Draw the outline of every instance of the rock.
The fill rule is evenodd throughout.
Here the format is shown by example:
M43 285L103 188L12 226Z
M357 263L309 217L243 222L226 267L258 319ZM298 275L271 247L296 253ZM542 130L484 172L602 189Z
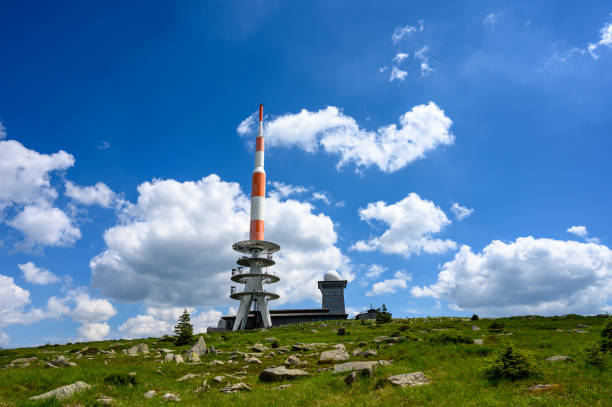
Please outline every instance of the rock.
M473 331L477 331L481 329L482 328L477 327L479 326L473 325L472 328Z
M561 387L559 384L537 384L528 388L529 391L536 393L557 389Z
M255 345L251 347L251 350L254 352L260 352L262 353L268 350L269 350L269 348L259 343L256 343Z
M191 363L195 363L200 362L200 358L198 354L192 352L187 354L188 360Z
M364 347L368 345L367 342L361 341L363 342L359 342L357 346L362 347Z
M298 357L294 355L291 355L285 360L284 365L287 366L303 366L308 364L309 363L305 361L301 361Z
M310 332L313 333L318 333L319 331L315 329L310 329Z
M296 369L288 369L283 366L277 367L270 367L262 371L259 376L260 380L269 382L274 381L281 381L287 379L293 379L305 376L309 376L310 374L302 370Z
M406 339L405 338L400 336L401 337L391 337L384 339L385 344L386 343L393 344L402 342Z
M31 357L27 358L20 358L16 359L9 363L12 365L17 365L27 363L32 363L37 361L39 359L36 357Z
M144 392L144 397L149 399L154 397L157 394L155 390L151 390L149 391L145 393Z
M324 363L341 361L345 361L349 359L349 355L346 351L339 349L335 349L337 350L332 350L321 352L320 356L319 363Z
M166 353L172 353L175 351L173 350L164 348L162 349L158 349L159 353L160 352L168 354Z
M165 393L161 398L167 401L174 401L179 402L181 401L179 397L176 395L172 393Z
M207 354L207 349L206 344L204 339L201 335L195 345L190 348L186 355L189 361L195 363L201 361L199 356Z
M81 355L87 356L90 355L95 355L100 353L102 352L98 349L94 347L85 347L78 353Z
M50 361L45 365L48 367L57 367L55 368L64 367L73 367L78 365L74 362L70 362L67 358L62 355L61 355L57 357L57 358Z
M301 343L295 343L294 345L293 343L291 350L294 351L307 351L314 350L314 347ZM281 348L278 348L279 352Z
M209 365L224 365L224 362L220 360L214 359L216 360L214 360L210 362L209 361Z
M196 374L191 373L187 374L176 380L179 381L184 381L189 380L191 379L200 377L200 374Z
M173 362L174 360L174 356L176 356L172 353L167 353L164 358L164 362Z
M224 381L225 380L225 376L217 376L213 378L214 381L218 383L220 383Z
M276 341L277 339L273 337L268 337L263 339L263 340L270 342Z
M345 328L339 328L337 332L337 334L341 336L344 335L345 335L346 331Z
M274 390L282 390L288 388L292 386L292 384L285 384L272 388Z
M234 393L238 391L251 391L251 388L246 384L242 382L240 382L233 385L228 386L220 390L220 392L225 393Z
M219 353L218 352L214 347L215 346L211 346L208 350L208 353L215 355Z
M342 380L350 387L351 385L352 387L352 383L356 381L357 377L357 372L353 371Z
M549 362L564 361L570 362L574 362L574 359L571 357L563 355L555 355L545 359L545 360Z
M140 353L144 354L148 354L149 350L148 345L144 343L140 343L140 344L132 346L127 352L127 354L131 356L135 356L139 354Z
M362 354L362 350L359 348L357 348L353 350L352 355L353 356L358 356Z
M264 356L268 357L274 357L276 355L275 352L270 352Z
M411 373L396 375L388 377L387 379L390 383L394 385L403 387L410 386L419 386L429 384L430 382L425 375L421 372L414 372Z
M30 397L30 400L43 400L55 397L56 398L61 400L69 397L73 394L77 392L83 391L92 388L89 384L79 381L72 384L64 386L40 395L36 396Z
M128 375L131 376L135 376L138 374L135 372L129 372Z
M204 391L208 390L211 387L207 384L207 380L205 378L202 385L193 391L193 393L197 394Z
M477 345L482 345L484 344L484 340L482 339L475 339L474 338L473 343Z
M176 364L184 363L183 357L180 355L174 355L174 360Z
M380 343L384 341L390 337L387 336L378 336L380 337L376 337L373 341L375 343Z
M588 333L587 331L580 329L573 329L573 332L578 333Z
M589 326L590 325L582 324L578 324L577 323L576 328L588 328Z
M113 399L109 397L105 396L103 396L98 399L97 398L97 402L101 404L108 405L113 403Z
M344 344L340 343L335 345L332 347L335 349L345 350L346 348Z
M377 356L377 351L375 350L366 350L360 355L363 357L367 358L371 356Z
M258 358L254 357L248 357L244 359L245 362L250 363L255 363L260 364L262 363Z
M370 361L350 362L334 365L334 373L341 373L353 371L357 371L360 372L364 370L369 370L370 372L375 368L379 366L386 365L390 364L390 362L383 360L377 361Z

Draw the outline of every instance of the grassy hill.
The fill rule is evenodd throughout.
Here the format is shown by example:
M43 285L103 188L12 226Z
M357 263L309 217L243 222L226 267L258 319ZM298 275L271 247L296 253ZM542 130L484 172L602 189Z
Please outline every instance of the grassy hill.
M38 357L27 366L18 365L0 370L0 406L88 406L103 405L99 399L104 396L112 398L111 406L165 406L174 404L192 406L396 406L404 405L461 406L612 406L612 356L607 356L607 367L599 368L584 363L584 346L596 343L607 318L569 315L561 317L518 317L473 321L450 318L397 319L379 326L350 320L324 323L318 322L243 332L203 334L208 346L214 346L220 353L203 355L199 364L164 362L164 348L184 356L190 346L176 347L170 342L160 342L157 338L109 341L0 350L0 366L7 366L16 358ZM514 348L531 352L540 371L538 375L515 381L503 379L493 382L486 379L483 370L509 342ZM348 361L387 360L393 363L376 368L370 377L361 376L349 387L343 380L347 373L334 374L332 370L319 370L336 364L319 364L320 353L340 343L344 344L350 357ZM291 354L309 363L299 367L312 375L291 381L271 383L259 380L259 372L270 366L281 366ZM31 397L78 381L86 382L93 387L64 400L28 401ZM396 387L386 381L389 376L418 371L423 372L432 383L417 387ZM252 347L259 343L270 349L257 356L261 364L244 362L244 355L235 352L253 353ZM56 368L45 367L46 362L63 355L78 365ZM122 351L140 343L147 343L150 353L131 357ZM247 384L252 391L227 394L219 392L222 388L239 382ZM290 350L295 343L324 343L313 350ZM548 362L544 359L556 355L571 356L575 362ZM113 353L100 353L88 356L78 354L86 346ZM529 390L534 384L557 384L553 389L541 391ZM352 355L356 348L377 351L375 356ZM161 396L168 392L177 395L181 401L165 401ZM210 387L198 393L193 393L205 380ZM143 394L154 389L158 394L148 400ZM183 381L176 380L189 373L199 375ZM218 383L212 378L225 375L223 383ZM347 329L345 335L337 335L340 327ZM483 339L483 345L474 344L473 339ZM276 388L288 382L292 386L282 389ZM290 352L279 353L285 346ZM210 364L217 359L224 364ZM397 338L389 340L381 336Z

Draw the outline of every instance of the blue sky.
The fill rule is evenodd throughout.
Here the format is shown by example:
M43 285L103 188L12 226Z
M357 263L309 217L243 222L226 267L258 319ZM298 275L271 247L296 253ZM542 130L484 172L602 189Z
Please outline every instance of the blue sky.
M199 331L238 305L228 298L230 269L235 265L230 243L247 237L249 194L254 145L251 118L259 103L264 103L268 189L266 237L282 245L275 270L282 280L270 289L282 295L271 307L320 307L316 280L330 269L350 280L345 296L350 313L384 302L395 316L599 313L612 309L611 193L612 11L609 2L460 2L416 3L231 1L227 2L112 2L103 4L64 2L29 4L3 0L0 19L0 261L0 346L11 347L90 339L160 335L171 329L183 307L189 307Z

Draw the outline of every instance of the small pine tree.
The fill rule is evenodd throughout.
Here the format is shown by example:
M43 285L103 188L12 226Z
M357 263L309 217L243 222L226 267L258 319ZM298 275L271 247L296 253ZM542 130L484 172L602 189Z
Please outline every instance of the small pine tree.
M388 323L392 321L392 314L388 312L388 311L385 304L383 304L381 310L381 308L377 308L377 312L376 321L377 324L381 324Z
M193 339L193 327L190 321L190 315L185 308L183 313L178 320L178 324L174 327L174 331L177 338L175 344L179 346L189 344Z

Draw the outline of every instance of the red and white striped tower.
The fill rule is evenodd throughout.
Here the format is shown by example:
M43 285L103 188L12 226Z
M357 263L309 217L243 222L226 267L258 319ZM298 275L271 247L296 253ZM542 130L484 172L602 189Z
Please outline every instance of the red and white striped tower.
M259 106L259 132L256 139L255 166L252 176L251 209L250 220L250 236L249 240L238 242L232 246L234 250L244 254L237 262L241 267L233 270L231 280L241 284L246 284L243 292L231 292L230 297L241 302L233 326L233 331L246 329L248 323L250 328L259 327L260 324L267 328L272 324L267 302L279 298L278 295L264 290L264 284L271 284L279 281L278 276L267 273L267 268L276 264L271 255L281 249L276 243L269 242L264 240L264 225L265 191L266 176L264 168L263 106ZM257 304L254 320L249 324L250 309L253 303ZM243 271L243 267L248 267L249 271ZM257 313L259 311L260 319Z
M250 221L250 240L264 240L264 223L265 201L265 192L266 176L264 168L264 147L265 141L263 135L263 104L259 105L259 131L256 139L255 160L255 167L252 176L251 206Z

